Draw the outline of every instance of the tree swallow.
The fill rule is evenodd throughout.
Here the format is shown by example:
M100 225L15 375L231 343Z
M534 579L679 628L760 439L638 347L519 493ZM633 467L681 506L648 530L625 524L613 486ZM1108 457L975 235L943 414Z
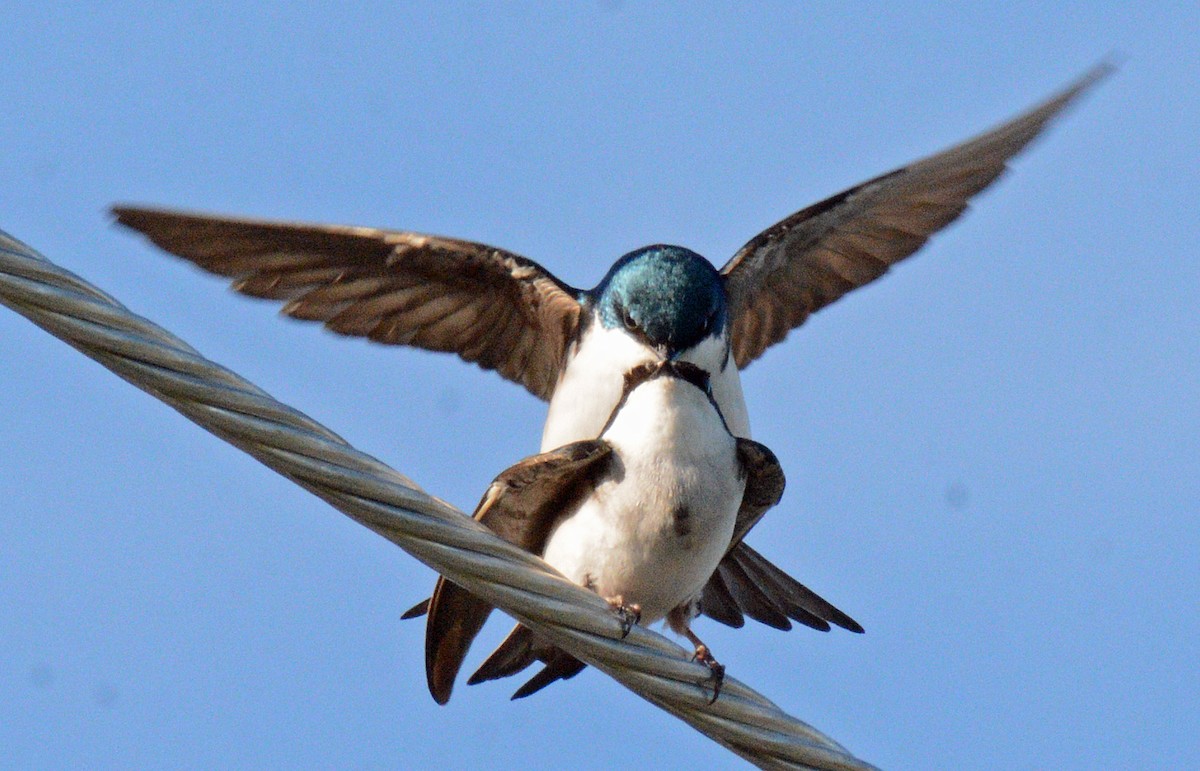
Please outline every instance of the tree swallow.
M248 295L285 301L284 314L322 322L334 332L457 354L518 383L550 404L541 446L543 453L505 472L485 497L476 515L511 531L515 511L539 502L542 488L586 490L569 516L512 536L577 582L593 586L620 608L640 604L643 620L663 618L687 635L698 592L702 612L736 626L747 616L786 629L790 618L823 630L832 623L860 632L861 627L742 543L745 501L763 491L745 456L750 429L738 372L818 310L884 274L966 210L968 200L1005 172L1007 161L1031 142L1057 114L1111 69L1102 65L1032 110L972 140L855 186L801 210L752 238L719 271L697 254L681 246L653 245L622 256L593 290L574 289L531 260L494 247L443 237L359 227L268 222L116 206L116 221L143 233L157 245L211 272L234 278L233 288ZM541 650L528 633L517 633L475 676L481 680L518 670L535 658L548 659L550 680L581 664ZM474 631L430 628L437 654L429 676L435 698L445 699ZM632 534L670 525L699 529L701 519L710 533L693 541L695 572L678 564L683 536L653 535L645 553ZM650 446L657 447L674 472L657 476L645 466ZM669 596L656 595L658 570L672 574ZM627 484L606 476L613 465L637 472ZM540 480L579 466L585 469L554 485ZM645 370L658 374L630 390L630 375ZM647 508L644 526L631 516L635 499ZM694 473L709 478L703 494L692 486ZM578 480L594 472L602 477L589 488ZM778 465L759 445L760 464ZM580 452L610 459L571 460ZM622 523L614 530L602 524L606 517ZM661 501L650 491L661 485Z
M785 477L774 455L762 444L732 435L712 391L708 373L694 364L667 359L639 365L625 374L621 395L598 439L577 441L522 461L496 477L478 506L474 516L507 540L541 556L571 580L601 594L629 624L662 620L694 644L697 658L712 670L713 700L718 696L724 670L689 626L699 612L740 618L742 610L765 608L768 623L788 625L783 611L789 604L802 611L800 618L862 631L854 621L789 578L767 593L754 581L742 580L747 568L756 572L758 556L741 539L782 496ZM429 689L437 702L445 704L469 647L493 608L444 578L438 579L433 596L404 615L407 619L427 612L426 666ZM519 625L468 681L475 683L515 674L539 659L547 665L513 695L517 699L579 672L585 665Z

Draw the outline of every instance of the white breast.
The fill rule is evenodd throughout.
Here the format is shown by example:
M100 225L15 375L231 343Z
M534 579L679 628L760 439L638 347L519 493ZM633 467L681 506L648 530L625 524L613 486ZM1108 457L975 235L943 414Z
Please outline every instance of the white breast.
M604 437L615 447L618 469L572 516L564 520L551 535L543 558L571 579L607 597L641 605L643 622L653 622L697 596L728 548L745 484L737 472L736 441L727 431L706 395L690 383L671 377L661 377L635 388Z
M621 397L625 374L639 364L659 360L658 354L620 329L604 329L597 316L569 359L552 396L542 438L541 451L545 452L573 442L597 437ZM738 371L724 341L716 338L705 341L680 357L710 372L713 394L734 436L750 438L750 428Z

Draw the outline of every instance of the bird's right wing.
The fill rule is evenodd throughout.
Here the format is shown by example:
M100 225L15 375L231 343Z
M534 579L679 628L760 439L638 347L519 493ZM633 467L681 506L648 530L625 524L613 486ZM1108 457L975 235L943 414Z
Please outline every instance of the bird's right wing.
M776 457L765 445L739 437L737 450L740 465L746 476L746 487L729 550L704 588L701 599L701 612L717 621L735 627L744 625L744 615L781 630L791 629L789 618L821 631L828 631L830 622L851 631L860 633L864 630L857 622L784 572L746 544L743 539L765 513L781 499L785 484L784 475Z
M156 245L215 274L233 278L234 290L257 297L286 301L282 312L296 318L323 322L332 331L387 344L400 344L454 353L521 385L543 400L550 397L582 312L577 292L536 263L513 253L478 243L409 232L360 227L274 222L124 206L112 209L118 223L144 234Z
M1008 161L1040 134L1050 121L1112 68L1101 64L1060 93L1009 122L961 144L855 186L793 214L749 240L721 270L729 300L733 351L739 368L743 368L814 313L849 292L882 276L892 265L916 252L932 235L959 217L972 197L990 185L1005 171Z
M790 628L789 618L819 631L829 631L831 623L855 633L865 631L860 624L769 561L743 541L729 551L704 589L701 601L702 613L736 629L744 624L743 614L775 628L786 630Z

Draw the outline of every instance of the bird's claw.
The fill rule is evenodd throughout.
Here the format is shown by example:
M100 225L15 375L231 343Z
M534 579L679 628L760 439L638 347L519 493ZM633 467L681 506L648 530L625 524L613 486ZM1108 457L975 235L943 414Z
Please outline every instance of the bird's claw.
M715 659L706 645L698 644L694 653L693 660L708 667L711 675L703 682L712 684L713 694L708 704L714 704L719 696L724 679L726 668Z
M615 599L610 599L609 602L618 618L622 630L621 639L625 639L636 624L640 623L641 617L641 609L639 604L626 604L619 598Z

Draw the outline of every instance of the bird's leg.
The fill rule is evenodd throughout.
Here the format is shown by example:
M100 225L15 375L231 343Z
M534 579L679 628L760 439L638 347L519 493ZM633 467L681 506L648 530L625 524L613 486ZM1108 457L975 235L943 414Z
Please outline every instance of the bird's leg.
M627 637L633 626L639 623L641 619L641 606L635 603L626 604L620 594L616 596L605 598L616 614L621 625L622 632L621 639Z
M718 698L725 675L725 666L721 664L713 657L709 648L689 628L684 631L685 636L695 647L694 660L707 666L711 674L707 681L712 683L713 694L709 704L713 704Z
M712 682L713 694L710 704L715 703L719 695L725 674L725 667L713 657L708 647L690 630L690 621L699 614L699 606L696 599L672 609L667 615L666 620L671 629L677 633L686 637L695 647L693 660L706 665L710 671L710 676L705 682Z

